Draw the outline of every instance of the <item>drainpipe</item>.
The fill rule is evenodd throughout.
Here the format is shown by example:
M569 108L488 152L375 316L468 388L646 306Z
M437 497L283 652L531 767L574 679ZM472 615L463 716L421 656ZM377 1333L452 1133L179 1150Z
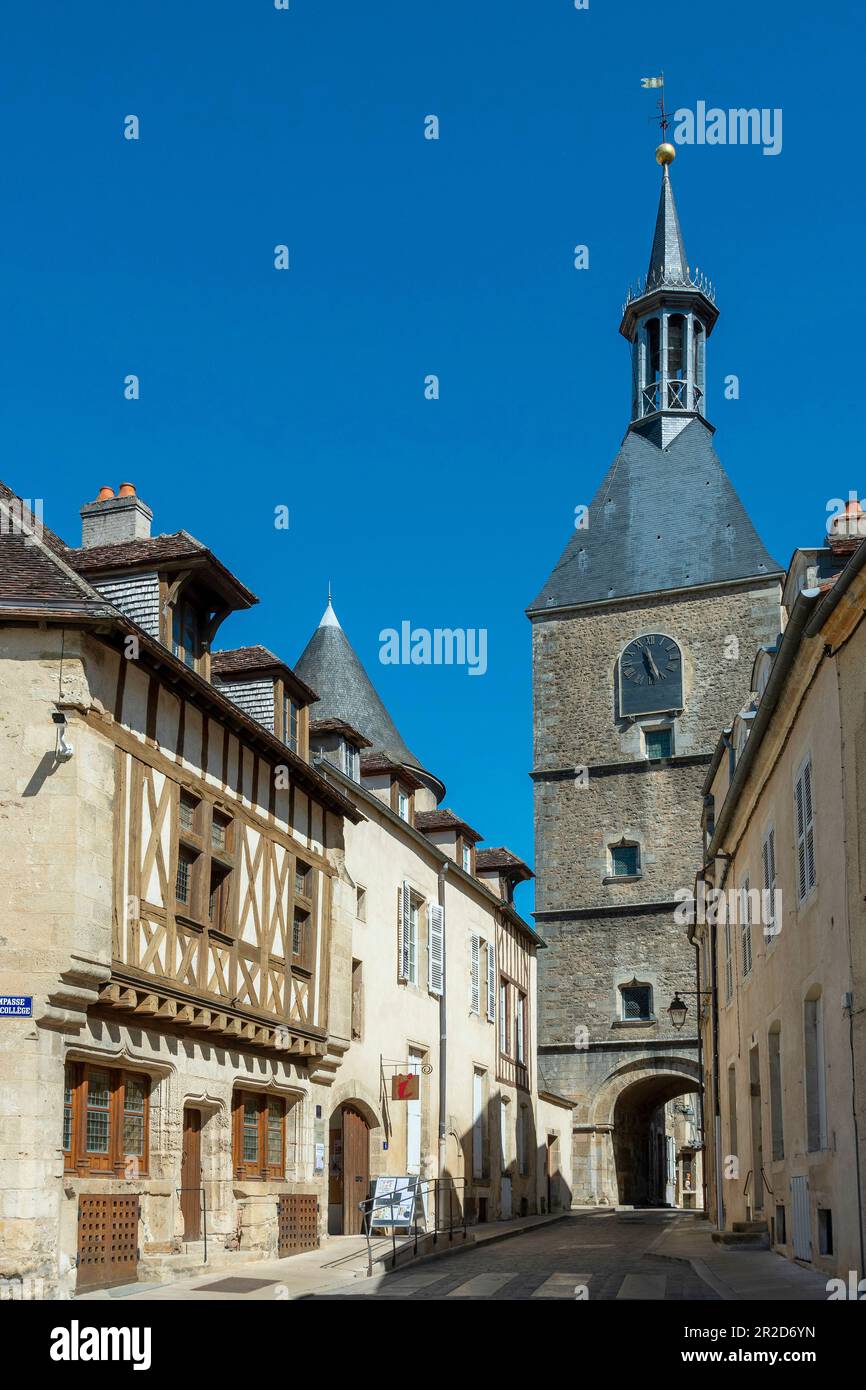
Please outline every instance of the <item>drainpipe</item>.
M708 1210L707 1173L706 1155L704 1105L703 1035L703 1028L700 1016L702 1005L701 982L700 951L699 945L695 941L695 975L697 995L698 1027L697 1033L698 1045L698 1063L700 1083L698 1094L698 1130L701 1141L702 1198L704 1215Z
M442 1179L447 1161L447 961L447 919L444 915L445 901L445 883L448 867L447 861L441 865L438 875L438 904L443 910L443 931L442 992L439 999L439 1117L438 1140L438 1178Z
M719 1037L717 958L717 923L715 919L710 923L712 1036L713 1041L714 1139L717 1230L722 1231L725 1227L722 1178L722 1155L720 1092ZM720 851L714 857L725 859L725 865L719 886L720 891L724 890L730 867L731 855Z

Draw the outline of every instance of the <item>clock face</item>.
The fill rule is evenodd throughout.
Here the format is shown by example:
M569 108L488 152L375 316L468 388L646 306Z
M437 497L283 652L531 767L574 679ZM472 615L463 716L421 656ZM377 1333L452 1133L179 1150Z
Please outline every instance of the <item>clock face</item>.
M671 638L654 633L634 640L624 651L621 658L621 667L623 678L638 685L652 685L659 684L680 673L681 658L678 646Z
M620 713L627 716L637 714L682 708L682 659L679 647L673 639L661 634L648 634L635 639L626 646L619 660L620 686Z

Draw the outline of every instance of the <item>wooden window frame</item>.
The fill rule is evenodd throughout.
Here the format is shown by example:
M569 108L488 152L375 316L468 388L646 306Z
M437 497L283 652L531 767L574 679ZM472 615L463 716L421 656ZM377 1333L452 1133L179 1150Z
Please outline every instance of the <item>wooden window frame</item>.
M498 1043L500 1056L513 1060L511 1049L512 1030L511 1025L511 981L506 977L500 974L497 1003L497 1015Z
M288 1105L285 1097L272 1095L264 1092L235 1087L232 1098L232 1130L233 1164L236 1178L240 1180L269 1181L284 1181L286 1173L286 1121L288 1113ZM243 1137L245 1106L247 1099L255 1102L256 1118L257 1156L255 1160L243 1160ZM273 1164L268 1161L269 1152L270 1108L273 1104L280 1107L281 1163Z
M70 1114L70 1146L64 1149L64 1171L84 1176L135 1179L148 1175L149 1167L151 1078L147 1073L127 1068L116 1068L104 1063L71 1061L66 1063L64 1079L64 1131L66 1112ZM109 1077L108 1124L108 1148L105 1154L87 1152L87 1126L89 1083L91 1073L104 1073ZM126 1085L130 1077L143 1085L143 1151L141 1155L124 1153L124 1115L140 1113L126 1110ZM66 1101L67 1088L70 1093L70 1102Z
M199 671L204 650L202 614L200 606L184 593L180 593L171 606L170 626L171 652L190 669ZM191 618L192 650L187 646L188 630L188 622Z
M515 986L515 1027L514 1034L515 1050L514 1057L517 1065L525 1067L527 1063L527 994Z
M177 829L177 845L173 877L175 915L199 926L214 930L227 937L233 935L235 924L235 887L237 862L236 847L237 841L236 818L227 810L206 798L179 785L175 807L175 822ZM190 868L190 893L187 901L177 897L177 875L181 857L183 853L195 856ZM196 800L192 829L181 824L180 808L185 796ZM214 844L214 824L217 819L225 823L225 847ZM212 888L214 867L220 871L220 882L216 890L216 911L212 914L211 906L214 895Z
M309 973L312 968L313 951L315 934L314 867L298 854L291 867L291 893L289 930L291 934L289 943L290 951L290 961L292 968ZM295 920L298 913L305 914L305 921L301 939L301 950L296 954L294 950ZM302 870L303 892L298 890L297 879L299 870Z

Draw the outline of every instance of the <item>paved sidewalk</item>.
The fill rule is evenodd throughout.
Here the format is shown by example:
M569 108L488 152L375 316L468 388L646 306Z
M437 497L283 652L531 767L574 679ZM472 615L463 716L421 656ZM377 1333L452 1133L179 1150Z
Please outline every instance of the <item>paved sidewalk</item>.
M712 1228L708 1220L700 1216L683 1215L675 1220L650 1247L651 1254L685 1262L723 1299L737 1301L827 1301L827 1276L797 1264L772 1251L739 1249L717 1244L712 1239Z
M367 1249L365 1236L329 1238L319 1249L282 1259L245 1262L233 1268L222 1258L217 1266L187 1278L156 1284L143 1282L82 1295L76 1302L111 1299L142 1301L185 1301L250 1299L263 1301L292 1300L324 1293L375 1292L391 1274L390 1265L375 1264L373 1275L367 1278ZM432 1252L399 1262L396 1273L406 1273L458 1252L473 1250L567 1218L568 1212L481 1224L470 1228L465 1244L461 1237L450 1244L445 1235ZM387 1257L391 1249L391 1238L374 1238L374 1256ZM412 1242L405 1238L397 1240L398 1251Z

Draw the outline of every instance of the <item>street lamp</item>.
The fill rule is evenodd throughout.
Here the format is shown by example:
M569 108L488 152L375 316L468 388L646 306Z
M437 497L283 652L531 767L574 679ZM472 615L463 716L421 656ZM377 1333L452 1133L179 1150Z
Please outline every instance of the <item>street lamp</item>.
M667 1011L669 1015L673 1028L678 1031L681 1030L684 1024L688 1010L688 1006L680 997L679 992L675 992L674 998L671 1002Z

